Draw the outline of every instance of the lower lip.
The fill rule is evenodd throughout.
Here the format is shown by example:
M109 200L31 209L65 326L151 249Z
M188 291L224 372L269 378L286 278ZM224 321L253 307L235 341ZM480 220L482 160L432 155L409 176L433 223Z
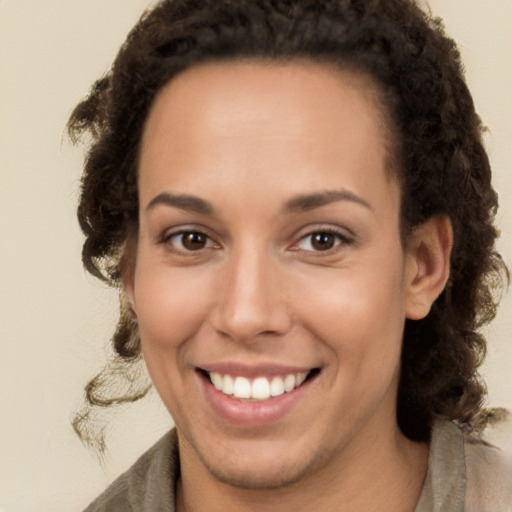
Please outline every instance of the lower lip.
M276 422L284 417L294 409L304 396L312 381L308 380L291 392L287 392L277 397L273 397L265 401L257 402L247 402L235 399L223 393L215 388L206 376L199 374L207 399L215 413L221 418L233 424L252 426L256 426L268 424Z

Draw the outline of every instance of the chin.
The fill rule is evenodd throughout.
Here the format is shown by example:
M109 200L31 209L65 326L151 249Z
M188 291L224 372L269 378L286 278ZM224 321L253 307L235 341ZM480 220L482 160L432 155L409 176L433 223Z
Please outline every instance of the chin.
M223 483L230 486L242 489L253 490L265 490L277 489L290 486L301 480L308 471L308 467L302 468L294 464L285 467L281 464L276 464L274 460L272 464L266 465L261 463L256 465L252 462L248 462L246 465L238 467L229 467L223 464L212 466L203 461L208 471L214 478Z
M224 451L221 456L217 454L196 452L203 465L216 480L233 487L243 489L264 490L277 489L292 486L308 475L314 473L316 468L322 465L323 459L328 458L312 452L301 446L299 450L291 450L290 443L286 442L282 449L276 446L247 446L245 451L243 446Z

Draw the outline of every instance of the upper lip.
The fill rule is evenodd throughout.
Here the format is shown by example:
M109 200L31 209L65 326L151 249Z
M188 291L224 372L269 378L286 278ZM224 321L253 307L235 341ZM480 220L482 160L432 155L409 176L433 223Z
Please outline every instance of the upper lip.
M218 362L199 366L197 368L209 373L213 372L225 375L242 376L249 378L253 378L261 376L276 376L308 372L318 367L314 366L297 366L278 364L265 364L251 365L234 362Z

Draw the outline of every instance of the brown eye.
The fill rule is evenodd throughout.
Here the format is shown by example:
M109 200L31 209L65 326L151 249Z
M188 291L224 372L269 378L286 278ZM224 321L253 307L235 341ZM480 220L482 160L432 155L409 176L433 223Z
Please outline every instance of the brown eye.
M211 239L203 233L194 231L181 231L183 232L176 233L166 237L165 242L179 251L188 252L198 251L210 247L214 245Z
M330 233L324 232L320 232L312 235L311 244L314 249L320 251L324 251L333 248L336 242L336 236Z
M185 233L181 234L181 241L182 245L186 250L193 251L202 249L206 246L208 241L208 237L202 233L196 232Z
M328 251L344 243L348 243L348 240L342 235L334 232L324 231L315 231L317 232L312 232L302 238L297 244L299 248L304 251L320 252L324 251Z

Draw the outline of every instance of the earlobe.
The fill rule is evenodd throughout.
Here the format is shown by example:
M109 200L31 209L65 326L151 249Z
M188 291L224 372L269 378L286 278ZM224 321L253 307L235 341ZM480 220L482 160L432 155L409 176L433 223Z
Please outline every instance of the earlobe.
M450 274L450 257L453 244L453 231L450 219L446 216L436 216L429 219L414 230L408 242L407 253L406 274L407 284L406 315L407 319L418 320L424 318L428 314L433 303L445 288Z

